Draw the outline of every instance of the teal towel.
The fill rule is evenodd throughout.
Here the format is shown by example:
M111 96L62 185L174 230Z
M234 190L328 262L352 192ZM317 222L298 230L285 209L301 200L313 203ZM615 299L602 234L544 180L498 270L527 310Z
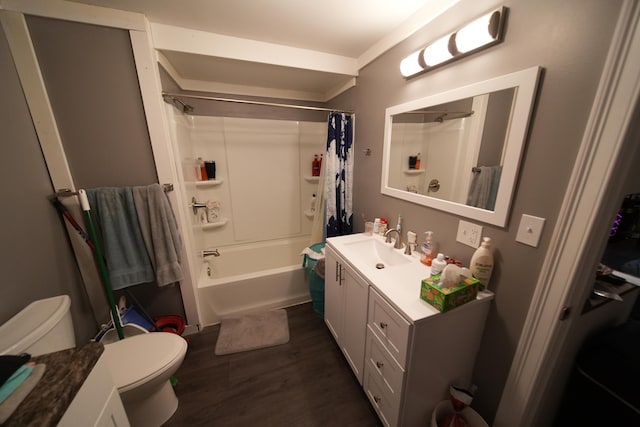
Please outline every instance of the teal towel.
M33 367L25 364L18 368L0 388L0 404L15 391L28 377L32 373Z
M87 194L90 204L92 214L98 225L109 275L111 287L115 290L138 284L154 282L154 273L141 232L133 197L133 193L130 187L123 188L100 188L87 190Z

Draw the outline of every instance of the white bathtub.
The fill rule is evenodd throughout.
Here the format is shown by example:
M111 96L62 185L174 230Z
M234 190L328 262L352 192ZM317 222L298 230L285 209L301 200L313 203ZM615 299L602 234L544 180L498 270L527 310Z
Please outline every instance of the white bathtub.
M310 301L310 295L305 270L302 266L303 257L299 253L309 245L308 236L284 239L218 248L220 257L209 256L204 259L198 283L198 299L201 327L219 323L220 318L251 312L285 307ZM207 268L210 268L211 276L207 275Z

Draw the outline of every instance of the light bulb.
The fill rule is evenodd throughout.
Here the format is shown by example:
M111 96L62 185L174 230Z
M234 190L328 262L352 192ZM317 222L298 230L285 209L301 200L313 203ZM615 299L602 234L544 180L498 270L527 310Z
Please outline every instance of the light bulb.
M423 66L420 63L420 56L422 49L411 54L401 61L400 65L400 69L401 73L404 77L408 77L418 73L424 70Z
M495 41L497 34L497 28L494 28L497 24L500 13L499 11L494 11L479 18L470 23L458 31L455 36L455 42L457 50L461 53L465 53L489 43ZM497 15L493 18L495 13Z
M428 66L434 66L448 60L452 58L453 55L450 53L448 48L450 35L441 38L436 41L428 46L424 50L424 63Z

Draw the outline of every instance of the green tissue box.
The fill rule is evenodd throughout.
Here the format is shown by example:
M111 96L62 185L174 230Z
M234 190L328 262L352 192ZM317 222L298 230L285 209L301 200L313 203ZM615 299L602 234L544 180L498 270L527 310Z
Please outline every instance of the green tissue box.
M456 287L441 288L436 284L441 277L437 275L422 280L421 285L420 298L433 306L441 312L445 312L476 299L479 282L476 278L469 278L458 283Z

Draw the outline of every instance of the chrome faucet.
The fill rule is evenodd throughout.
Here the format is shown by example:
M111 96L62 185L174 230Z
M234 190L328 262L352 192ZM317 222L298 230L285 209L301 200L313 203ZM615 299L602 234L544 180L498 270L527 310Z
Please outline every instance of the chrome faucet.
M395 249L400 249L403 247L401 235L399 231L395 229L389 229L385 234L386 239L385 242L387 243L391 243L391 238L390 233L395 232L397 236L394 246Z
M219 257L220 255L218 249L214 249L216 250L203 250L203 257L213 256L215 257Z

